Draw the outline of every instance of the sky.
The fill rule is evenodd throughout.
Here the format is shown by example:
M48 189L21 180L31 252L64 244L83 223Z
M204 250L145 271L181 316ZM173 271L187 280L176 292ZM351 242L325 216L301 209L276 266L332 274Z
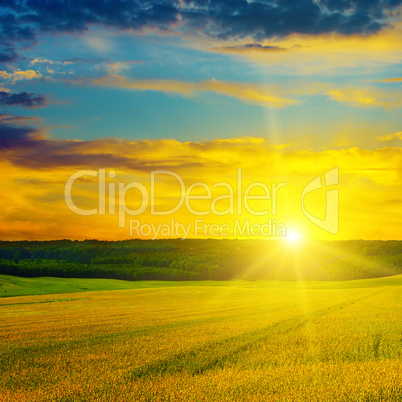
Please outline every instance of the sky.
M329 240L402 238L402 95L402 1L398 0L180 0L174 1L152 0L76 0L67 2L60 0L0 0L0 189L0 240L107 239L186 237L205 237L275 238L296 233L302 237ZM329 179L328 172L336 172L336 180Z

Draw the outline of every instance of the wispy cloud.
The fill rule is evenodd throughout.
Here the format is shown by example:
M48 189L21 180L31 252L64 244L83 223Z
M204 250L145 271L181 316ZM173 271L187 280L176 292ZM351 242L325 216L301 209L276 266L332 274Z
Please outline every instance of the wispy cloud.
M111 74L104 77L89 81L94 85L128 89L140 91L158 91L168 93L178 94L184 96L191 96L198 92L211 92L239 99L245 102L270 107L282 107L298 103L296 100L284 97L277 89L259 85L242 83L235 83L212 80L197 82L189 82L173 80L133 80L120 76Z
M220 47L213 48L209 50L220 53L230 53L239 54L256 53L267 54L279 52L285 52L290 50L284 47L267 45L255 44L245 44L241 45L237 45Z
M355 106L364 107L402 108L402 99L399 93L392 91L387 91L374 87L345 87L347 88L332 89L327 91L326 94L332 99L338 102L349 103Z
M37 108L45 106L48 102L48 99L42 95L38 95L26 92L16 93L4 92L0 91L0 106L20 106L30 108Z
M2 78L9 81L13 84L18 81L38 79L42 77L42 75L40 72L32 70L15 70L11 73L6 72L8 71L0 71L0 78Z
M122 60L124 61L120 61L106 62L104 68L108 73L113 74L117 74L124 70L130 69L129 68L133 65L137 65L142 63L141 61L133 60Z
M30 63L30 65L41 64L61 65L67 65L72 64L72 62L68 60L58 61L48 59L38 58L34 58Z
M388 83L397 82L402 82L402 77L393 77L395 78L390 78L377 80L377 82L384 82Z
M305 75L328 72L332 75L344 71L339 67L352 67L359 66L360 70L372 71L372 68L381 65L397 64L401 62L401 55L402 23L396 23L391 27L387 27L371 35L345 35L341 33L295 33L291 35L260 39L259 44L250 46L251 37L237 38L233 40L226 38L211 42L206 46L200 41L199 46L207 51L229 54L247 59L255 63L278 68L274 71L282 73L287 72L296 72Z
M402 140L402 131L394 133L390 134L389 134L382 136L376 137L377 140L384 142L389 142L397 140Z

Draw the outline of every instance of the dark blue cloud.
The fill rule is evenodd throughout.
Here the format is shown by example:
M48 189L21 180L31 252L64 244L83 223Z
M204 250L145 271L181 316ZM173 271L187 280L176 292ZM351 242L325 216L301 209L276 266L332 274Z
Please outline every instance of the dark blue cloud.
M283 0L275 2L261 1L249 2L241 0L231 1L211 1L206 9L199 8L198 10L187 13L187 18L193 26L206 33L222 39L229 39L250 36L259 40L279 36L284 36L294 33L314 34L336 32L344 34L366 34L376 32L386 24L384 9L379 6L380 0L375 0L377 8L369 4L366 8L362 6L356 7L355 2L348 1L343 5L333 0L334 4L327 2L318 3L311 0Z
M17 60L18 56L14 48L10 47L5 47L1 48L0 46L0 63L8 63L13 62Z
M10 149L18 147L25 147L29 148L34 142L31 137L35 132L35 129L28 127L15 126L7 124L0 123L0 150Z
M30 108L36 108L45 106L47 103L46 97L26 92L16 93L11 93L0 91L0 106L20 106Z
M28 45L34 43L39 33L83 32L91 25L95 24L123 29L139 29L145 27L165 29L177 29L182 32L190 33L223 39L234 39L244 37L251 37L258 40L297 33L315 34L336 32L343 34L369 34L377 31L388 24L387 12L401 5L402 0L259 0L250 2L243 0L183 0L179 1L147 0L0 0L0 42L9 49L17 43ZM7 55L2 57L7 61Z
M242 45L236 46L231 46L216 48L216 50L220 52L220 51L238 53L253 51L258 52L283 52L288 50L287 48L276 46L264 46L260 44L246 44Z
M102 166L111 166L116 168L131 169L149 172L157 168L161 170L171 170L173 165L175 169L195 167L199 168L204 166L201 162L189 161L185 158L176 160L173 163L157 159L145 162L134 157L118 155L111 153L97 153L99 146L106 148L111 140L85 141L59 140L45 139L39 129L18 125L22 122L20 116L5 116L0 114L0 157L4 158L14 165L27 168L42 169L52 169L58 167L96 168ZM91 149L95 143L95 150Z
M275 51L276 50L282 50L284 49L277 46L264 46L260 44L245 44L243 47L247 49L252 49L269 50Z

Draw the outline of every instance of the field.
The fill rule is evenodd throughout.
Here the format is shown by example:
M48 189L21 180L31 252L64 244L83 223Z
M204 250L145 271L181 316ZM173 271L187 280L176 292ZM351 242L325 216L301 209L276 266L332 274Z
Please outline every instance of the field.
M266 281L132 282L92 279L30 278L0 277L1 293L0 306L2 319L0 330L0 400L9 401L172 400L281 400L323 400L369 401L402 400L402 275L340 282L301 281L297 282Z

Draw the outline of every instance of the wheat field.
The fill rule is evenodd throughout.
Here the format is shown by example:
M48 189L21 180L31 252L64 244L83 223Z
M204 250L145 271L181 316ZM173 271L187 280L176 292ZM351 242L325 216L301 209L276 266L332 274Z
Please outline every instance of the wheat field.
M4 297L0 299L1 322L0 333L0 401L45 401L146 400L173 401L234 400L311 401L346 400L355 401L402 400L402 275L388 278L340 282L273 282L268 281L192 282L178 286L167 283L165 287L96 291L47 295Z

